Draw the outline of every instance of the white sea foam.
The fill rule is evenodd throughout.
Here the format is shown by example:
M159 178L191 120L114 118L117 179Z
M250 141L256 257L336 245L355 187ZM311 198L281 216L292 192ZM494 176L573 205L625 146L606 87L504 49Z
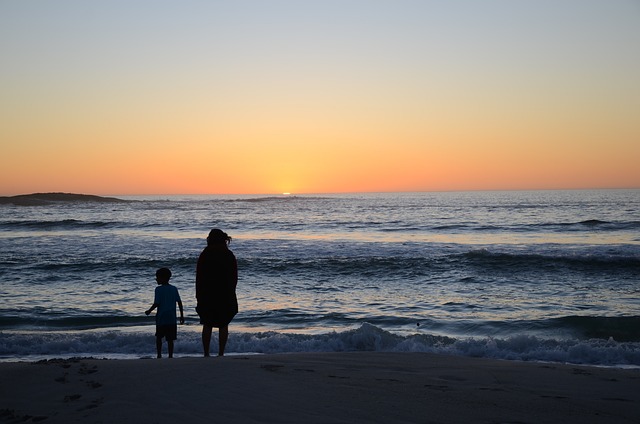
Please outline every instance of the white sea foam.
M227 348L228 354L255 354L305 352L342 352L365 351L394 352L421 352L513 360L542 361L609 366L640 366L640 343L595 339L578 341L574 340L545 340L530 336L515 336L502 339L490 338L470 338L460 339L420 334L401 336L364 323L359 329L314 335L276 332L246 333L236 333L232 331ZM153 356L155 347L152 326L146 330L140 327L137 331L117 330L35 333L0 332L0 360L34 360L56 357L78 357L137 358ZM200 332L191 329L187 331L180 331L176 347L176 356L199 356L201 352ZM213 345L218 342L214 334Z

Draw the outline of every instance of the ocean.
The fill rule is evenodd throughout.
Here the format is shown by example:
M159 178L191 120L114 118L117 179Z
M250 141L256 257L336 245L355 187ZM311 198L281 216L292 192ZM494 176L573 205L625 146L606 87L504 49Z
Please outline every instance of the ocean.
M640 190L601 190L593 191L523 191L242 196L114 196L124 201L76 198L32 204L0 203L0 361L15 361L75 357L122 358L155 357L154 318L143 313L152 304L156 269L169 266L185 307L186 324L178 327L175 356L201 356L200 327L195 309L195 264L210 228L221 228L234 238L230 246L239 261L238 301L240 311L231 324L227 354L357 351L407 351L531 361L542 361L622 367L640 367Z

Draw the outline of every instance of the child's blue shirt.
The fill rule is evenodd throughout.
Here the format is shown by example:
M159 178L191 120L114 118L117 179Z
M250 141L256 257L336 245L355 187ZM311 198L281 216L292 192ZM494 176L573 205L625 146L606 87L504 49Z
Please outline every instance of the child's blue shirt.
M176 309L177 302L181 300L179 293L176 287L169 284L165 284L156 286L155 291L154 304L158 304L156 316L156 325L175 325L177 320Z

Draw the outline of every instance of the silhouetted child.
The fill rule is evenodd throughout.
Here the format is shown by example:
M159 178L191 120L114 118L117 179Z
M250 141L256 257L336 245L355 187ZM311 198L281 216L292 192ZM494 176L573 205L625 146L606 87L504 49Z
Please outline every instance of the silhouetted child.
M158 308L156 315L156 337L157 357L162 358L162 338L166 338L168 346L168 353L169 359L173 357L174 342L177 338L176 309L176 303L180 311L180 324L184 324L184 318L183 307L179 293L177 288L169 283L172 274L168 268L161 268L156 271L156 280L158 285L155 290L154 304L144 313L148 315L156 308Z

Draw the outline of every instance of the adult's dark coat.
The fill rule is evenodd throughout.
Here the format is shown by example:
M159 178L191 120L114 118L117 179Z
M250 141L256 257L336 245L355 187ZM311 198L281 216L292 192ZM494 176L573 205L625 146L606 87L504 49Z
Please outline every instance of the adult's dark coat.
M207 246L200 255L197 263L196 276L196 291L197 305L196 309L200 317L201 324L216 327L223 327L229 324L238 311L238 305L235 291L238 277L237 260L232 251L228 249L225 244Z

